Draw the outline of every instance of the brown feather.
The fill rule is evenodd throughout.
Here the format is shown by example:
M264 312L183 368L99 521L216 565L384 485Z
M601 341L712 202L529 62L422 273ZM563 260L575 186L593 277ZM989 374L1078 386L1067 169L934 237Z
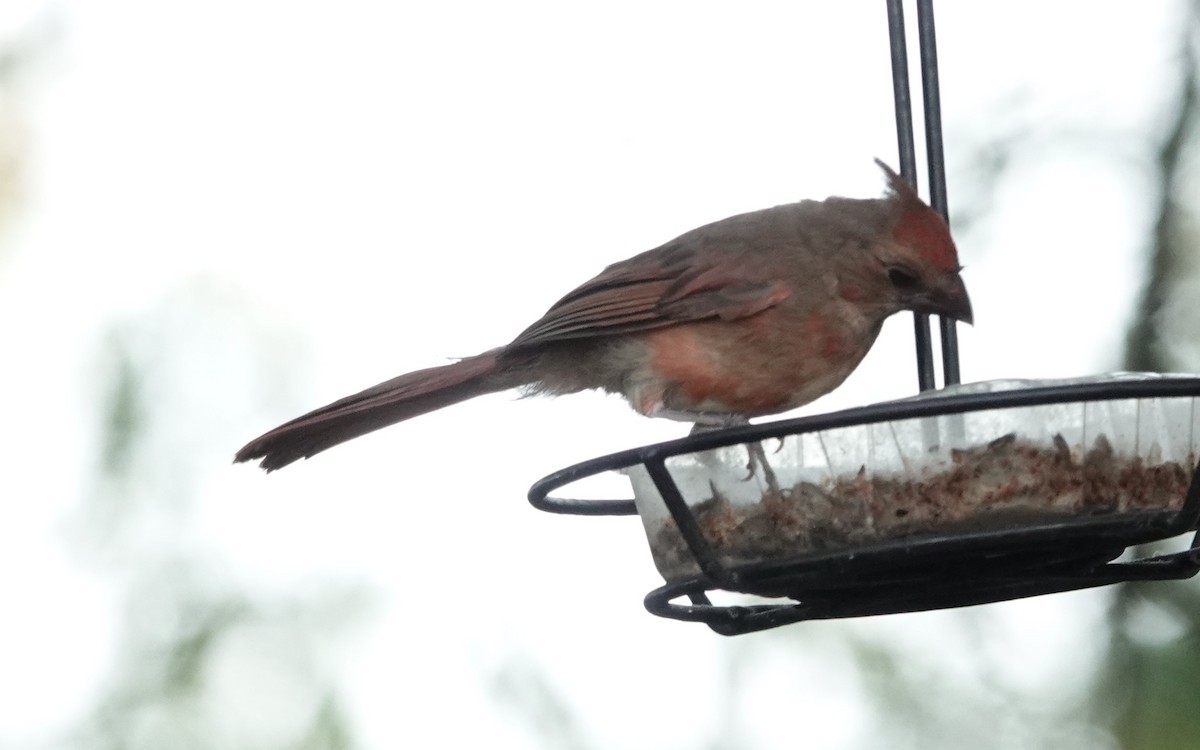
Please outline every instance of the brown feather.
M784 285L766 279L756 280L753 262L748 263L737 253L719 256L697 268L696 253L671 253L675 242L610 267L563 298L508 345L509 350L540 346L558 341L609 336L653 329L682 322L716 318L731 320L755 314L787 298L790 293Z
M409 418L487 393L507 389L519 384L491 377L497 372L497 351L492 351L443 366L407 373L312 411L275 428L252 441L236 453L235 462L262 459L260 466L269 472L283 467L299 459L309 457L338 444Z
M593 388L624 395L638 411L652 416L713 415L758 416L797 407L834 389L860 363L888 316L904 308L971 320L971 307L958 271L957 254L944 221L892 170L880 163L890 182L887 196L873 199L829 198L823 201L804 201L738 215L694 229L656 248L614 264L564 296L506 346L448 365L403 375L303 415L253 440L236 454L238 462L259 458L268 472L387 425L482 394L524 385L527 393L562 394ZM894 281L898 272L914 277L907 285Z

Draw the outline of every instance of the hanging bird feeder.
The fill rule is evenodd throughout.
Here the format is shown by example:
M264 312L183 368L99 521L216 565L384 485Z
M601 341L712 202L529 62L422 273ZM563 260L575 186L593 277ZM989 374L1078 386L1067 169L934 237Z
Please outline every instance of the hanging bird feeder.
M916 316L919 397L815 416L721 430L596 458L552 473L532 486L529 502L544 511L583 515L640 515L663 585L646 595L645 606L655 615L706 623L718 633L733 635L800 621L957 607L1129 581L1188 578L1200 571L1200 531L1184 551L1138 557L1134 548L1200 529L1200 483L1196 470L1200 447L1200 378L1131 373L1058 381L998 381L960 385L954 320L940 321L944 388L935 391L929 318ZM946 215L932 0L917 1L932 206ZM901 1L887 0L902 175L914 184L914 151ZM553 494L576 481L612 470L628 475L635 497L624 500L579 500ZM753 596L750 603L715 604L709 596L721 591Z
M952 387L914 398L822 415L709 433L614 454L566 468L539 481L530 492L531 503L546 511L581 514L640 514L656 565L667 583L646 596L646 608L658 615L707 623L717 632L734 635L806 619L834 618L955 607L1134 580L1186 578L1200 571L1200 533L1187 551L1118 562L1130 546L1176 537L1200 525L1200 490L1194 470L1200 450L1200 378L1125 374L1061 382L1001 381ZM550 493L590 475L615 470L629 474L634 490L633 501L592 501L557 498ZM745 605L715 606L707 595L720 590L785 600Z

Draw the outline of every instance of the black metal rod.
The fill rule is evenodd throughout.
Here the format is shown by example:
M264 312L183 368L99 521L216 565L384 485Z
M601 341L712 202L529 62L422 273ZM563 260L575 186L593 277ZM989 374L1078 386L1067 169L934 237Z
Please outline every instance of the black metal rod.
M948 218L946 184L944 162L944 149L940 102L940 90L932 0L917 0L919 47L919 57L921 69L927 155L929 175L929 191L930 205L944 218Z
M683 454L861 424L946 415L994 409L1039 406L1045 404L1102 401L1136 398L1200 397L1200 377L1167 377L1161 379L1108 381L1076 384L1062 384L1001 391L949 395L885 402L833 412L699 433L674 440L644 446L590 459L548 475L534 484L529 493L529 501L537 508L554 512L590 514L583 506L590 502L617 503L621 501L593 501L548 497L550 492L589 476ZM1198 476L1195 491L1185 507L1194 507L1200 517L1200 480ZM635 513L632 501L625 501L628 514ZM560 503L567 507L550 507Z
M899 161L901 177L916 189L917 184L910 84L909 78L903 4L903 0L886 0L887 9ZM916 347L918 385L921 392L936 388L929 315L914 312L914 332Z
M926 148L928 165L930 205L949 223L940 99L940 90L933 5L933 0L917 0L919 47L925 120ZM956 320L945 316L940 316L940 332L944 386L961 382Z
M712 606L702 599L702 593L718 588L701 577L669 583L647 594L644 605L653 614L680 620L704 622L723 635L736 635L801 620L852 617L976 605L996 601L1102 586L1122 581L1176 580L1191 577L1200 572L1200 551L1195 550L1121 563L1103 561L1114 558L1119 548L1163 536L1132 518L1121 524L1096 518L1107 530L1096 532L1119 546L1098 558L1086 553L1081 557L1045 558L1042 542L1055 541L1051 548L1077 547L1084 540L1092 541L1084 528L1070 529L1071 522L1049 527L1004 530L895 543L886 550L861 548L834 567L818 559L783 561L756 570L742 569L746 592L792 599L795 603L743 606ZM981 551L1001 548L1020 553L1009 562ZM775 589L781 579L789 584L775 593L759 591L763 584ZM674 604L673 600L685 594L694 602L692 606ZM974 558L964 558L955 551L973 550ZM960 563L971 562L964 571ZM709 606L697 606L698 600Z
M687 545L703 574L713 581L723 586L736 585L719 561L715 551L704 534L696 517L680 492L672 476L665 466L664 458L659 457L645 461L646 469L676 524L678 530Z

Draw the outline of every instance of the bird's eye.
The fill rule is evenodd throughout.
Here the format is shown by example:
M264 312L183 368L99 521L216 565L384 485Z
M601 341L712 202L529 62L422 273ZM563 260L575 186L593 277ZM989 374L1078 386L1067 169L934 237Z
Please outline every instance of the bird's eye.
M918 276L907 268L896 266L892 266L887 269L888 278L895 288L902 290L908 290L917 286L919 282Z

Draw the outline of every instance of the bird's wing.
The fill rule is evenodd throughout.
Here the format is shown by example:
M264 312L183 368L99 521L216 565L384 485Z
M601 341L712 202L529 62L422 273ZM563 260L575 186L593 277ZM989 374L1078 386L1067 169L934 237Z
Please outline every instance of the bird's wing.
M733 320L753 315L779 303L791 295L791 290L737 252L717 260L702 260L698 252L661 248L611 266L555 303L545 315L519 335L509 346L523 347L555 342L616 335L652 329L688 321L711 319Z

